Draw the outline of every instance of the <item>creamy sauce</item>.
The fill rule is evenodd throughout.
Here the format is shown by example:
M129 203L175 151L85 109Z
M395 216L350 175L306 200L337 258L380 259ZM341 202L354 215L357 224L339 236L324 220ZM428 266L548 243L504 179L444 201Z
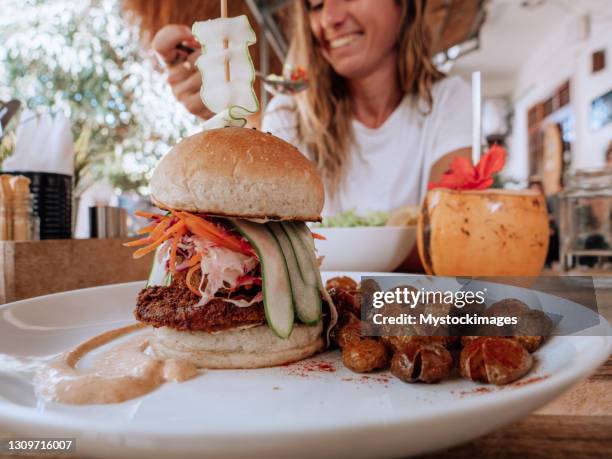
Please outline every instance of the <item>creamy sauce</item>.
M79 361L88 353L122 336L143 328L145 324L136 324L101 334L86 341L67 353L61 355L57 360L43 366L37 372L34 379L36 394L42 399L61 403L78 405L119 403L149 393L167 381L180 382L197 376L197 366L185 361L175 359L161 360L146 352L149 345L150 335L146 334L136 336L116 345L93 359L90 367L86 369L76 368Z

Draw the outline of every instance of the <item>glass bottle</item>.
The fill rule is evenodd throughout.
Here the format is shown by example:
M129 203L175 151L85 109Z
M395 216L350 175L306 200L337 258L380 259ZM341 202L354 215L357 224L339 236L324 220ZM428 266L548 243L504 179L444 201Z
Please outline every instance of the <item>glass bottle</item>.
M560 233L560 259L562 267L565 271L575 268L579 265L591 267L598 267L603 269L605 264L612 262L612 166L603 168L578 170L567 173L564 181L566 187L561 196Z

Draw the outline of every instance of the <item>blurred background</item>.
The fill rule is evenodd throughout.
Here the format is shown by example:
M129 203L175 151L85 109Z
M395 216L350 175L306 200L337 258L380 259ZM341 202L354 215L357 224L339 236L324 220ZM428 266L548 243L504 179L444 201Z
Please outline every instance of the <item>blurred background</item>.
M447 49L445 55L452 58L445 64L448 72L465 76L478 69L483 71L484 111L483 117L485 136L501 136L508 146L511 157L503 175L523 182L533 176L543 181L548 194L558 191L565 171L570 168L601 167L607 162L606 153L612 140L612 69L610 61L612 50L612 4L605 0L568 1L564 0L493 0L489 2L465 1L451 2L450 8L465 8L466 23L472 22L472 39ZM473 4L471 12L466 4Z
M174 99L150 47L150 37L166 23L191 23L194 17L204 19L219 15L217 1L195 0L187 3L174 0L96 0L75 2L70 0L0 0L3 13L0 17L0 101L17 100L32 113L60 115L68 120L74 144L74 202L117 204L129 208L146 206L147 181L157 160L181 137L197 131L200 123ZM446 73L461 75L468 81L473 70L483 71L483 143L499 142L508 148L509 160L500 177L500 187L540 187L548 197L560 193L573 169L600 168L612 160L612 2L605 0L427 0L427 14L436 65ZM256 66L266 74L282 68L291 13L290 1L235 0L230 2L230 16L246 12L257 29L260 44L251 48ZM2 160L14 151L16 125L24 120L17 116L5 127L0 152ZM82 209L77 220L76 237L88 236L78 223L87 219ZM259 94L265 106L269 96L259 87ZM151 19L142 23L143 11Z
M134 210L150 210L148 182L156 162L180 139L201 129L201 121L189 113L173 96L162 65L151 50L151 38L165 24L186 24L220 16L218 0L0 0L0 186L0 240L33 241L23 245L0 242L0 255L14 260L14 266L1 272L6 287L0 289L0 302L69 289L145 278L151 261L144 258L136 269L127 250L111 238L127 238L145 222L133 216ZM433 62L443 72L470 80L472 72L481 70L483 89L483 145L504 144L509 154L506 166L496 178L495 187L535 189L545 194L550 230L546 267L567 272L579 267L609 273L612 260L612 0L426 0L426 20L433 44ZM292 0L229 0L229 16L247 14L259 40L250 50L256 67L263 75L282 74L292 20ZM260 78L255 88L264 107L271 97ZM87 254L88 262L74 263L74 254ZM35 289L30 281L33 271L39 281ZM419 209L410 212L413 226ZM471 107L465 107L465 116L471 115ZM249 121L257 127L258 116Z

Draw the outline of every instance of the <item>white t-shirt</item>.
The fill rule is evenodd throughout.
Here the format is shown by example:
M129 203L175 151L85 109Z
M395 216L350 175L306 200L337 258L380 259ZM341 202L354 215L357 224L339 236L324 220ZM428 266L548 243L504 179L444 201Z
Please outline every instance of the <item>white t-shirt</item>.
M346 178L334 200L329 199L330 193L326 191L326 200L323 215L328 216L352 209L360 213L375 210L389 211L404 205L420 203L427 189L430 169L439 158L454 150L471 146L471 94L469 86L459 77L448 77L436 83L432 89L433 105L431 112L427 115L422 114L407 95L380 128L371 129L356 120L352 121L355 138L355 145L350 153ZM291 96L275 96L267 107L262 123L262 130L267 131L297 146L307 156L311 155L297 139L297 119L294 111L286 109L293 107L294 102Z

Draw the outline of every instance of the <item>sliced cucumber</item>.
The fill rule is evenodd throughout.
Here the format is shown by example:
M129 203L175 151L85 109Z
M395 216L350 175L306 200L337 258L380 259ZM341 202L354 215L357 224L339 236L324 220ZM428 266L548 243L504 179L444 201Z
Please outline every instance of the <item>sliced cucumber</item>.
M156 250L154 256L151 268L146 286L166 286L170 285L172 276L170 272L167 272L166 267L167 261L169 257L167 253L160 261L159 253L163 246L159 246Z
M321 317L321 298L318 289L315 285L310 285L306 284L298 263L298 252L292 244L287 232L294 230L284 224L276 222L270 222L268 225L280 246L284 256L290 279L293 300L296 314L303 323L311 325L318 323Z
M311 254L316 262L316 259L314 241L312 237L312 234L304 222L291 222L290 224L296 232L304 244L312 250Z
M203 123L202 126L204 130L221 128L226 126L235 127L244 127L247 122L247 117L254 114L256 112L251 112L241 107L233 106L220 112Z
M308 246L304 243L291 222L285 223L286 233L290 240L296 254L297 261L305 283L312 286L317 287L318 285L317 279L319 276L319 271L317 266L312 264L312 260L316 258L313 250L310 250Z
M329 305L330 315L330 321L328 325L326 333L328 346L330 342L329 334L331 330L337 322L338 314L332 299L322 281L316 257L314 241L310 229L302 222L291 222L286 224L293 229L293 232L302 244L302 247L306 247L306 255L309 259L312 266L316 274L316 284L321 295Z
M315 251L315 247L312 235L305 223L301 222L289 222L287 225L293 229L294 239L301 241L299 245L305 249L306 258L311 266L315 274L314 284L320 288L323 288L323 283L321 278Z
M294 323L294 312L292 300L291 285L286 263L280 246L266 225L237 219L229 219L237 229L250 243L256 251L260 261L262 273L262 285L265 314L268 325L275 334L282 338L287 338L291 333Z
M196 64L202 75L202 81L200 94L203 102L213 113L220 113L224 110L236 106L240 107L253 114L259 110L259 103L253 87L256 74L252 59L249 52L249 47L258 41L246 15L236 17L228 18L220 18L204 21L194 22L192 29L193 35L202 45L202 55L197 59ZM230 79L226 81L226 61L229 61ZM233 116L221 118L229 122Z

